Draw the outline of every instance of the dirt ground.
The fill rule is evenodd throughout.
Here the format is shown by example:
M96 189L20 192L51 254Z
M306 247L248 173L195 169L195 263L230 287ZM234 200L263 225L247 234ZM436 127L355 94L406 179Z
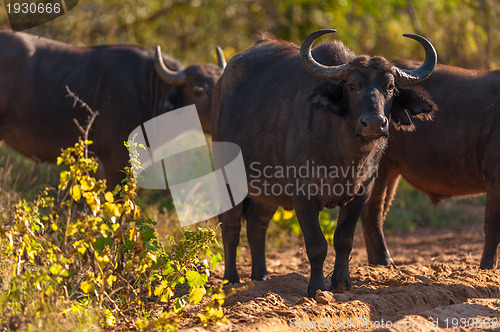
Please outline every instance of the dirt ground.
M304 248L299 246L267 250L267 261L271 279L263 282L253 282L254 286L226 299L225 313L229 323L209 328L215 331L291 331L298 330L369 331L373 330L388 331L438 331L444 328L453 331L467 331L500 330L500 269L482 271L478 269L483 243L482 224L465 227L441 230L420 230L405 234L401 233L388 237L387 242L397 267L368 266L361 232L356 233L350 269L353 285L350 291L342 293L319 292L314 300L305 298L308 281L309 267ZM242 282L249 282L251 263L248 252L243 249L238 266ZM325 276L332 270L334 261L333 248L329 248L329 254L325 263ZM218 278L222 277L223 265L215 272Z

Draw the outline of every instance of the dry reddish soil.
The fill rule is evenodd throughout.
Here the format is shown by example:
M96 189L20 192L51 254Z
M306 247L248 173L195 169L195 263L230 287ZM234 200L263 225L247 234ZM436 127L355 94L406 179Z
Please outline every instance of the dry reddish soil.
M298 330L369 331L373 330L390 331L438 331L445 328L452 331L467 331L500 330L500 270L478 270L479 261L483 244L482 224L459 228L440 230L422 230L390 236L387 241L397 267L369 266L361 233L356 233L350 269L353 285L350 291L343 293L318 292L315 299L305 298L309 273L309 268L304 249L301 245L287 248L268 249L267 258L271 280L250 283L254 286L228 298L225 305L225 313L228 320L227 324L208 328L213 331L294 331ZM248 251L243 250L238 265L242 282L249 283L251 263ZM325 276L333 267L334 259L333 248L329 248L329 255L325 263ZM224 266L220 266L216 272L216 277L221 278Z

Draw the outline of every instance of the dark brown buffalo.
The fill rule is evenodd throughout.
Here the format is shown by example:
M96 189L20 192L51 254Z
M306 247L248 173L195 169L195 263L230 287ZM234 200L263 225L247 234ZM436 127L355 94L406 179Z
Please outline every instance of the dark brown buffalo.
M212 132L213 140L236 143L241 148L246 169L249 193L244 202L220 216L225 254L225 279L232 283L239 283L239 277L236 266L236 251L239 240L242 215L247 219L247 234L252 256L252 279L261 280L268 278L265 260L265 240L268 224L277 207L294 208L304 236L311 269L308 296L313 297L318 289L327 290L323 272L323 263L327 253L327 243L319 226L318 214L325 207L341 206L335 237L336 262L330 289L340 292L351 287L348 264L354 230L364 202L363 196L356 194L363 189L369 190L380 158L386 145L390 119L403 127L410 125L410 116L433 111L433 104L417 91L399 87L399 83L419 81L430 75L436 62L436 53L431 44L420 36L408 35L420 42L426 50L426 63L418 69L405 71L394 66L383 57L357 56L342 43L337 41L323 44L313 49L314 60L311 54L311 45L316 38L333 30L324 30L313 33L300 46L265 36L252 47L236 55L230 62L214 90ZM294 169L317 166L357 171L337 176L293 174ZM292 170L289 174L282 176L276 173L280 168ZM280 194L272 188L282 188Z
M73 107L73 100L66 98L66 85L93 109L100 113L94 123L90 138L95 142L91 148L102 161L106 177L111 185L119 183L123 176L120 170L128 163L128 153L123 144L132 130L144 122L161 113L190 104L195 104L202 115L209 114L213 86L224 70L218 66L210 64L188 66L185 70L177 60L161 54L158 46L156 57L151 50L138 46L129 45L78 47L20 32L0 31L0 139L27 157L54 163L62 148L73 145L79 134L73 118L84 124L88 114L84 109ZM201 117L205 129L209 128L208 118ZM225 62L220 57L220 65Z
M392 263L384 238L382 226L396 191L401 175L417 189L428 195L433 203L437 204L442 200L457 196L466 196L487 193L484 230L485 234L485 244L480 264L482 269L490 269L496 266L497 249L500 239L500 71L475 71L439 64L430 78L415 85L428 91L439 108L432 123L415 120L417 130L405 133L391 129L391 137L388 147L380 164L378 177L375 182L373 191L362 216L362 222L369 263L386 265ZM395 64L407 68L413 68L419 65L417 61L399 60Z

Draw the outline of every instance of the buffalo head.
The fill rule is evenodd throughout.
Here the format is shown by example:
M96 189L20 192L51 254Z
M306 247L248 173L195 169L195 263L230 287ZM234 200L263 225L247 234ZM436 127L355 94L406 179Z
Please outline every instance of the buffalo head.
M329 66L319 63L312 57L311 46L315 39L322 35L337 31L332 29L316 31L308 36L304 41L301 47L300 54L303 65L311 74L324 79L336 81L324 83L315 90L311 97L312 102L322 106L326 106L336 114L347 118L355 129L355 134L364 141L372 141L389 134L389 120L393 122L397 127L410 130L413 128L410 116L430 112L435 109L435 105L416 90L402 88L399 83L414 83L424 80L432 73L437 61L437 54L432 44L421 36L409 34L403 36L417 40L425 48L426 56L424 63L418 68L410 70L402 69L395 66L383 57L371 57L364 55L356 57L347 63Z
M181 71L174 71L168 68L164 63L160 46L157 46L155 57L155 69L160 78L166 83L176 87L171 94L164 99L162 107L163 111L168 111L187 105L195 104L197 108L200 119L204 131L210 132L210 108L212 92L214 85L222 74L226 65L226 61L221 48L217 47L218 66L212 64L192 65Z

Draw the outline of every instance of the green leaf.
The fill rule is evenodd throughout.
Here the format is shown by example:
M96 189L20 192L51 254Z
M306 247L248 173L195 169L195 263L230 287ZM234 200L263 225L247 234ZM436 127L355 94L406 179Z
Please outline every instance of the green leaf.
M222 257L220 253L218 253L210 257L210 261L212 265L212 270L215 270L217 266L218 263L222 261Z
M83 292L87 294L88 294L92 291L94 287L93 284L87 281L84 281L80 283L80 287Z
M199 287L204 286L206 282L208 278L209 277L205 274L201 275L196 271L191 271L191 270L186 272L186 276L188 283L190 287Z
M114 201L114 197L112 193L110 192L106 192L105 197L106 201L110 203L113 203Z
M155 230L146 226L147 227L141 227L140 231L141 233L141 237L143 241L150 241L155 238L156 238Z
M168 266L168 267L163 269L162 275L165 276L167 276L173 273L174 272L174 268L172 266Z
M173 290L169 287L162 289L161 295L160 297L160 301L163 302L168 302L174 295L174 294ZM155 295L157 294L157 290L155 288Z
M187 301L183 298L176 298L174 302L174 311L178 314L187 303Z
M81 198L81 191L79 186L72 186L70 189L70 193L74 200L78 203Z
M53 264L50 268L49 270L53 275L58 276L60 272L64 269L63 268L60 264Z
M136 319L135 323L139 329L146 329L148 327L149 323L147 319L143 319L139 318L137 319Z
M110 246L113 244L113 240L110 238L97 238L94 243L94 248L99 252L103 252L106 246Z
M192 304L196 304L200 302L205 294L206 294L206 289L203 287L197 287L191 289L189 295L189 302Z
M83 244L81 247L80 245L77 249L78 252L83 255L86 251L87 249Z
M114 275L110 275L106 280L110 288L111 286L112 288L113 283L117 280L117 277Z
M155 296L159 296L162 295L163 292L165 288L164 287L162 284L157 284L155 288L154 293Z
M144 244L145 244L145 248L152 251L156 251L159 249L157 248L149 243L150 242L145 241Z
M181 276L179 276L173 280L171 284L172 287L174 287L178 284L184 284L185 282L185 278Z
M116 322L116 318L113 316L112 312L108 309L105 310L106 320L106 325L109 327L114 327Z
M100 225L100 230L103 232L105 232L109 230L109 226L103 223L103 224Z

